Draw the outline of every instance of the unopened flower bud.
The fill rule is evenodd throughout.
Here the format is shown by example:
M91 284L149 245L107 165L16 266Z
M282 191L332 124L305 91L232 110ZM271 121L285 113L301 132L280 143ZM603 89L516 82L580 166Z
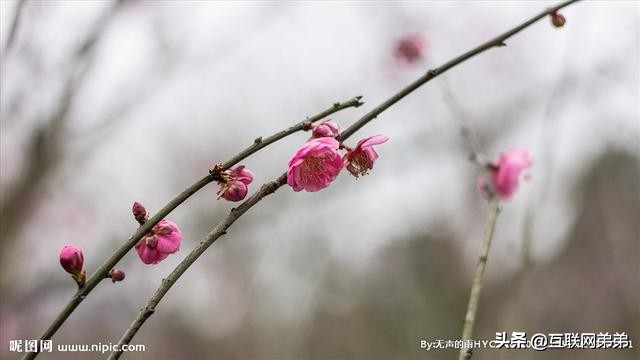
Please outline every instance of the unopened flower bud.
M317 125L313 126L312 134L312 138L330 137L334 138L339 135L341 130L338 124L328 119L322 122Z
M240 181L233 181L227 185L225 190L221 197L229 201L236 202L243 200L246 196L248 192L248 186Z
M132 212L135 219L140 225L144 224L148 219L148 215L146 210L144 206L140 203L135 201L132 208Z
M550 13L550 17L552 25L558 28L562 27L566 23L566 19L565 18L562 14L555 12L551 14Z
M59 256L60 262L65 271L71 274L78 274L82 271L83 265L83 255L82 251L78 248L72 245L65 245L62 249Z
M113 283L118 282L124 280L126 275L124 271L119 269L112 269L109 274L108 277L111 278L111 279Z
M246 196L248 192L248 186L253 180L254 174L243 165L235 166L222 174L224 181L218 181L220 188L217 193L219 198L223 198L229 201L235 202L243 200Z
M82 251L78 248L72 245L65 245L61 251L59 255L60 264L66 272L70 273L80 288L84 285L86 276L84 271L82 270L84 261Z

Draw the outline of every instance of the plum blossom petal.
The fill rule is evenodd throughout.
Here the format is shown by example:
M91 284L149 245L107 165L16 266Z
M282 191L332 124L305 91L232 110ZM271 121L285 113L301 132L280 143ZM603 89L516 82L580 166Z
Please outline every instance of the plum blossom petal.
M328 119L323 121L317 125L313 126L312 134L312 138L317 138L328 137L335 138L340 134L341 130L340 126L336 123Z
M156 264L168 257L168 255L177 252L180 247L182 237L182 233L177 225L171 221L165 219L156 224L149 233L142 238L135 247L136 250L141 260L146 264Z
M322 138L311 139L300 148L296 152L289 162L289 166L287 174L287 182L296 192L304 190L310 192L315 192L323 189L329 186L343 168L342 158L338 152L339 143L336 139L329 137L320 137Z
M374 135L360 140L357 144L355 148L347 152L343 159L345 166L350 173L357 178L364 175L368 174L369 170L373 169L374 162L378 159L379 155L372 146L381 144L389 140L388 136L380 135Z

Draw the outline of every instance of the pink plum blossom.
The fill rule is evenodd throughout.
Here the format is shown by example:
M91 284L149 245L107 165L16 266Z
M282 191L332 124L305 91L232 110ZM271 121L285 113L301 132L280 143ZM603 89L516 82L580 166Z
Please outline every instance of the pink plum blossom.
M218 195L226 200L235 202L243 200L246 196L248 192L248 185L253 181L254 175L250 170L246 169L244 165L239 165L228 170L222 175L225 181L219 182L220 188Z
M84 260L82 251L78 248L73 245L67 244L61 249L59 256L60 263L64 270L69 273L73 275L79 275L82 271Z
M341 129L339 125L329 119L323 121L317 125L313 126L312 134L312 138L330 137L333 138L337 137L341 133Z
M414 33L403 37L398 40L395 46L394 54L397 60L403 63L407 64L411 64L421 59L423 55L426 45L425 39L423 35L418 33Z
M343 160L346 168L351 174L357 178L360 176L365 175L373 168L373 164L379 156L375 149L372 147L375 145L381 144L389 140L388 136L380 135L373 135L375 136L370 136L359 141L354 149L348 151L344 156Z
M527 150L523 149L513 149L515 150L506 151L498 155L489 165L490 170L491 184L495 192L501 199L506 200L511 198L517 189L520 175L526 169L534 164Z
M327 187L337 176L343 167L343 163L340 155L338 151L339 143L336 139L328 137L321 137L323 138L311 139L300 148L296 152L290 160L287 175L287 183L297 192L303 190L310 192L315 192Z
M168 220L162 220L153 227L151 231L144 236L136 245L135 248L141 260L146 264L156 264L168 257L168 255L176 252L179 250L182 237L181 231L176 224Z

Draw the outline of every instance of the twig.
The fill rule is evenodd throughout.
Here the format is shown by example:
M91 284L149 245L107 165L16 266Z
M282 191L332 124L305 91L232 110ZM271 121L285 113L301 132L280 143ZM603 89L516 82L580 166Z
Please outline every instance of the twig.
M137 231L118 249L88 278L84 286L75 293L65 307L57 316L41 336L39 340L46 340L50 339L76 308L86 297L106 276L109 272L143 236L151 230L159 221L163 219L173 210L206 185L216 179L209 174L191 185L168 203L152 217L139 227ZM362 105L361 96L357 96L347 101L336 103L326 110L302 121L286 129L264 139L258 138L250 146L222 164L222 169L226 170L257 151L289 135L307 128L313 123L341 110L352 107L358 107ZM38 353L30 352L24 355L23 360L34 359Z
M119 348L129 343L145 322L155 311L155 308L164 296L182 275L220 236L224 235L229 227L243 214L249 209L265 197L273 193L280 187L285 184L287 178L285 173L280 176L276 179L263 185L260 190L236 208L232 209L227 217L216 226L197 247L192 250L178 266L172 271L170 275L163 279L161 284L130 326L119 341ZM123 351L113 351L107 359L118 359L121 355Z
M237 209L233 209L229 215L210 232L208 236L177 266L167 278L163 279L162 283L125 332L118 343L120 349L130 342L146 321L155 311L156 307L175 282L202 253L221 236L225 234L230 225L249 209L269 194L273 193L286 182L286 172L273 181L264 184L259 192L241 204ZM439 67L429 71L424 75L363 116L340 134L336 139L341 142L347 139L363 126L400 100L430 80L445 72L445 71L494 46L504 46L505 40L548 14L579 0L570 0L547 10L509 31L470 51L459 56ZM492 199L492 212L485 232L486 254L488 251L495 223L499 208L498 199ZM473 318L475 318L475 310L479 293L482 283L482 277L486 263L486 256L481 256L482 264L482 273L479 277L473 309ZM113 351L107 359L114 360L119 359L122 354L122 351ZM470 326L471 331L473 327L473 319Z
M20 23L21 18L24 7L26 0L19 0L17 4L12 24L3 50L2 51L2 57L6 58L12 47L14 43Z
M470 160L478 164L483 165L486 161L478 140L471 126L468 114L458 102L452 92L446 78L444 75L441 79L443 93L443 97L451 110L458 119L460 123L460 129L462 137L466 140L471 151Z
M549 8L535 16L512 29L477 47L462 54L439 67L429 70L422 76L393 96L372 110L355 123L353 126L343 132L339 140L349 137L367 123L376 117L385 110L427 82L457 65L485 51L494 47L501 47L506 46L505 41L514 35L541 19L579 0L568 0L558 5Z
M479 299L480 294L483 284L485 270L488 256L497 218L500 211L500 204L497 196L493 195L490 201L490 211L484 228L483 237L483 241L477 264L468 305L464 321L462 340L472 340L473 332ZM471 358L472 354L471 348L468 349L462 348L459 355L459 360L467 360Z
M222 164L223 169L227 169L259 150L295 132L307 129L313 123L341 110L351 107L359 107L364 103L361 102L362 96L357 96L347 101L340 103L334 103L331 107L324 111L292 126L265 139L260 138L256 138L253 144L229 160Z

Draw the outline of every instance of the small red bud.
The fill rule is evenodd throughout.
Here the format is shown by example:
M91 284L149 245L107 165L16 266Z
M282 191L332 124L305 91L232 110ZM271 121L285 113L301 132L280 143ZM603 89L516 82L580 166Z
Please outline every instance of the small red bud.
M312 133L311 137L313 138L330 137L334 138L340 134L341 130L340 126L336 123L328 119L312 127Z
M551 24L557 28L563 27L566 22L566 20L565 18L562 14L555 12L550 14Z
M75 280L79 287L81 287L84 285L86 277L85 272L82 270L84 261L82 251L78 248L72 245L65 245L61 251L59 255L59 260L61 265L65 271L71 274L73 279Z
M132 208L132 212L135 219L140 225L144 224L148 219L148 215L146 210L144 206L140 203L135 201Z
M65 271L71 274L78 274L82 271L83 265L83 255L82 251L78 248L72 245L65 245L62 249L59 255L59 259L61 265Z
M124 271L119 269L112 269L109 274L108 277L111 278L113 283L118 282L124 280L126 275Z

